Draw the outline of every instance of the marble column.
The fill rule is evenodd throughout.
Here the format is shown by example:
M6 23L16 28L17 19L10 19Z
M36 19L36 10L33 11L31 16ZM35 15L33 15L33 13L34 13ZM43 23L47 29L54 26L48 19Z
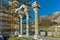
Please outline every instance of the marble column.
M20 33L19 37L22 37L22 15L18 15L20 16Z
M35 32L34 39L38 39L38 11L40 7L40 5L35 1L32 5L33 9L35 13Z
M30 10L28 6L25 6L25 10L24 11L26 15L26 35L28 38L29 34L29 14Z
M29 36L29 15L30 14L26 13L26 36Z
M17 11L20 18L20 34L17 36L22 37L22 33L23 35L22 30L23 30L22 27L22 20L24 12L24 9L25 5L21 5L20 7L16 9L15 14Z

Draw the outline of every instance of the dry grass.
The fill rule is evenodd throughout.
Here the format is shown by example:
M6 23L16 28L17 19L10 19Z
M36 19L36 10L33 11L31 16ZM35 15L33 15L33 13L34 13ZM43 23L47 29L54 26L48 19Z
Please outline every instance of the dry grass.
M30 38L20 37L10 37L9 40L30 40ZM33 38L32 40L34 40Z

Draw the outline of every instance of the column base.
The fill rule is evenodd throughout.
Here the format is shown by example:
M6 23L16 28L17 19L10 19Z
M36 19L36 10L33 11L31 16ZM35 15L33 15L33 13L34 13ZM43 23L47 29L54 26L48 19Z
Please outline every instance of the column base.
M34 39L38 39L38 35L34 35Z
M18 37L22 37L21 33L20 35L19 33Z
M26 37L29 37L29 34L26 34Z
M19 37L18 36L19 32L15 31L15 36Z
M38 40L42 40L44 39L40 39Z

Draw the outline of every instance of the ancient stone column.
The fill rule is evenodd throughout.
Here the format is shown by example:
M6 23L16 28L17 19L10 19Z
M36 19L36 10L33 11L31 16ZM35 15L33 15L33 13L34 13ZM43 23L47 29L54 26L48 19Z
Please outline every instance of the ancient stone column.
M25 6L25 10L24 11L26 15L26 35L28 38L29 34L29 14L30 10L28 6Z
M17 36L22 37L22 33L23 35L22 30L23 30L22 27L22 20L24 12L24 5L22 5L18 8L17 8L15 12L19 11L18 12L18 14L20 18L20 34Z
M18 15L20 16L20 28L21 38L22 36L22 15Z
M38 11L40 7L40 5L35 1L32 5L33 9L35 13L35 33L34 38L37 39L39 38L37 38L38 36Z

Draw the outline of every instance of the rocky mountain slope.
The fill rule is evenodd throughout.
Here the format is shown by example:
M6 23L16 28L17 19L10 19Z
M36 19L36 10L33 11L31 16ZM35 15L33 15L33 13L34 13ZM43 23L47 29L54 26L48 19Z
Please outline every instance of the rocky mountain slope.
M50 27L51 26L60 24L60 12L56 12L48 16L45 16L39 17L39 26Z
M60 23L60 12L56 12L54 13L48 17L48 18L52 19L50 20L58 23Z

